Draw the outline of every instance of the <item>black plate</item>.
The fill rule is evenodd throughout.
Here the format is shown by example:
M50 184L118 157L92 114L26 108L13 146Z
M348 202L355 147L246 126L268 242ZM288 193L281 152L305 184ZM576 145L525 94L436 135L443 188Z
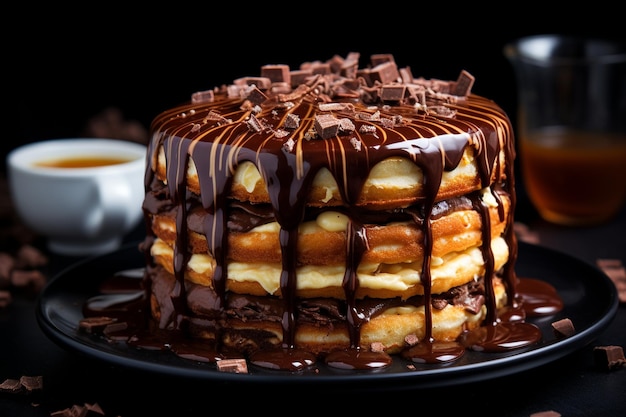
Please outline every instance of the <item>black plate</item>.
M144 259L136 244L130 244L113 253L88 259L68 268L53 278L41 293L38 303L37 320L44 333L61 347L116 365L164 375L213 381L245 383L298 384L347 384L381 388L401 386L405 388L427 388L465 383L494 378L530 369L558 359L589 344L609 325L617 311L618 303L617 292L611 280L597 268L562 253L547 248L520 242L517 269L518 276L542 279L556 288L564 303L564 309L556 315L527 320L541 328L544 340L528 348L504 353L467 352L457 361L441 365L416 364L414 369L408 368L409 363L396 355L390 367L374 371L351 371L339 370L320 364L313 370L300 373L268 370L250 366L248 374L218 372L214 364L193 361L181 358L171 352L143 350L128 346L125 342L113 343L78 331L78 321L82 318L82 306L89 297L96 295L99 283L113 273L128 269L142 268ZM550 323L562 318L571 318L577 334L565 339L556 338Z

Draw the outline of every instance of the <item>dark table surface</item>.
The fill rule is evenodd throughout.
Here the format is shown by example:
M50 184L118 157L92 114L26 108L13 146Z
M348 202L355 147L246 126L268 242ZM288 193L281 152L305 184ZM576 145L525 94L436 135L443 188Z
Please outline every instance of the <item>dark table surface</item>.
M439 415L462 415L527 416L542 411L555 411L564 416L621 416L626 412L626 366L612 370L601 370L593 360L593 347L615 345L626 347L626 305L619 304L616 314L609 324L589 343L564 356L535 367L472 382L430 387L411 387L361 386L338 384L326 387L321 384L294 385L288 384L239 384L211 380L180 378L125 366L81 354L58 345L42 331L36 317L37 297L17 293L8 309L0 310L0 383L8 378L18 379L24 375L43 377L43 388L29 393L14 393L0 392L0 416L46 416L74 405L98 404L107 416L170 415L229 415L232 410L238 415L264 413L290 414L298 411L367 410L388 413L404 412L408 415L421 415L428 410L434 410ZM535 236L539 245L561 252L595 267L596 260L601 258L618 259L626 265L626 209L609 224L587 228L565 228L546 223L532 214L517 217ZM49 267L51 277L81 259L51 255ZM140 227L126 238L131 243L144 236Z

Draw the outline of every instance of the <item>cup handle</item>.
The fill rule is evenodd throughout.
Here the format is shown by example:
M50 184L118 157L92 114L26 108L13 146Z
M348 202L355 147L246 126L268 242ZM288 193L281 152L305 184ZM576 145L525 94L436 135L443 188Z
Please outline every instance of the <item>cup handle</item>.
M97 235L106 229L111 230L110 235L114 235L126 229L129 214L128 201L131 201L131 189L124 179L107 177L103 179L96 179L96 202L91 213L86 220L85 228L90 235Z

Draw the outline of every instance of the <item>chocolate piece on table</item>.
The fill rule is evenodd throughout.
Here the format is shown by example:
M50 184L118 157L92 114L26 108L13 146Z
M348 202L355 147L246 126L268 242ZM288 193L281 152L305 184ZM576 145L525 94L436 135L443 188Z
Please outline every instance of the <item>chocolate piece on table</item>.
M45 266L48 264L48 259L46 255L41 251L35 247L28 244L23 244L18 250L16 255L17 261L17 268L37 268Z
M12 302L13 301L11 292L6 290L0 290L0 309L2 309L8 307Z
M597 346L593 348L594 362L598 368L606 370L614 370L626 365L626 360L622 346L610 345L608 346Z
M543 411L534 413L529 416L530 417L561 417L561 414L555 411L551 410L547 411Z
M36 293L40 292L45 285L46 281L46 277L41 271L37 270L27 270L17 269L12 271L11 276L11 284L17 288L21 288L30 289Z
M596 262L597 266L612 280L615 285L618 293L618 298L621 303L626 303L626 269L620 259L598 259Z
M13 393L21 391L22 387L22 385L19 380L15 379L7 379L0 383L0 392L13 392Z
M39 390L43 388L43 377L41 376L22 376L20 379L20 384L28 391L32 391Z

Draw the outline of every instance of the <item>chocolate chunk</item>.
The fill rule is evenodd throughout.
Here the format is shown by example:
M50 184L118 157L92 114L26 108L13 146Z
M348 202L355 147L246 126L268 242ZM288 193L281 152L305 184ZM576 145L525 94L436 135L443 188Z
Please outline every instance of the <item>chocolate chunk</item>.
M23 244L18 250L16 257L17 263L17 267L22 268L37 268L41 267L46 266L48 262L48 258L38 249L33 246L28 244Z
M569 318L565 318L552 323L552 327L555 335L559 338L570 337L576 333L574 326L572 322Z
M215 97L214 92L213 90L205 90L207 91L202 91L196 92L192 94L191 99L192 103L198 103L213 102Z
M43 376L21 376L19 380L17 379L5 379L0 385L0 392L4 392L17 393L25 391L30 392L42 389L43 385Z
M41 376L22 376L20 379L20 384L28 391L32 391L39 390L43 388L43 377Z
M399 81L400 75L396 63L392 61L386 61L375 66L370 72L370 80L373 82L378 81L384 85L390 83Z
M533 413L528 417L561 417L561 414L555 411L551 410L547 411L542 411L534 413Z
M22 385L20 381L21 380L13 379L5 379L0 385L0 392L9 392L14 393L18 392L22 390Z
M253 104L258 105L264 102L268 97L255 85L249 87L246 91L248 100L250 100Z
M403 100L405 95L406 90L406 86L402 84L396 84L391 84L383 85L380 94L380 98L384 101L388 101L397 102Z
M0 290L0 309L2 309L8 307L12 302L12 295L10 291L2 290Z
M297 86L305 83L308 77L312 77L313 73L311 69L301 69L297 70L294 70L290 72L291 84L292 87L297 87Z
M323 139L330 138L336 136L339 130L340 125L340 121L335 117L331 114L324 114L316 116L315 122L315 128L318 135Z
M594 361L597 368L605 370L614 370L626 365L626 360L622 346L610 345L608 346L598 346L593 348Z
M291 84L291 78L290 70L288 65L281 64L277 64L273 65L265 65L261 67L261 76L269 78L273 82L283 82Z
M618 294L618 298L621 303L626 303L626 269L622 264L621 260L617 259L598 259L596 262L598 266L611 280L615 284Z
M464 70L462 70L456 82L454 87L453 94L457 96L468 96L471 92L471 90L475 80L475 77L468 72Z
M79 320L79 330L82 330L92 334L102 334L105 328L110 325L116 322L118 320L115 318L103 316L99 316L97 317L90 317Z
M372 66L377 66L377 65L389 62L395 63L395 59L393 55L394 54L390 54L384 53L386 54L371 54L370 59Z
M0 289L9 285L10 274L13 269L15 265L15 258L9 254L5 252L0 252Z
M272 85L272 80L267 77L253 77L248 76L239 80L244 84L250 86L255 86L261 90L269 90Z
M46 278L41 271L37 270L27 270L17 269L12 272L11 277L11 284L18 288L23 288L31 290L35 292L39 292L44 287L46 282Z
M217 362L217 367L218 371L222 372L239 373L248 373L247 364L246 359L223 359L218 361Z

